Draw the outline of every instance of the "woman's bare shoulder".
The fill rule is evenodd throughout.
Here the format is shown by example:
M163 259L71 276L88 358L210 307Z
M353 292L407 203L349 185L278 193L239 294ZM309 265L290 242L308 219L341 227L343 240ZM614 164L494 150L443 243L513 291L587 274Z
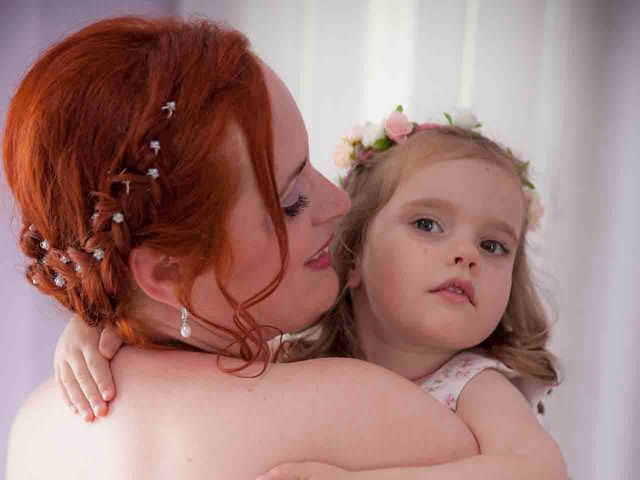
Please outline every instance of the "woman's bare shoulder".
M144 478L254 478L278 463L314 459L351 468L372 468L397 465L438 463L473 453L470 449L471 435L456 417L408 381L379 367L358 360L331 358L287 364L270 364L263 375L252 378L240 378L221 371L215 356L197 353L145 351L125 347L111 363L118 392L107 417L88 425L68 411L51 379L39 388L25 404L14 426L10 459L14 473L39 468L30 478L49 473L47 478L56 478L55 472L61 472L67 478ZM16 473L7 480L18 480L30 477Z
M9 438L9 446L7 458L7 480L17 480L37 478L57 478L56 473L63 472L66 479L84 478L83 464L66 454L82 444L86 428L80 416L72 413L66 406L53 378L49 378L35 389L23 404L13 422Z
M314 458L349 468L371 468L379 466L438 463L477 453L475 441L469 431L451 412L407 380L378 366L355 359L329 358L286 364L270 364L264 374L253 378L241 378L219 371L216 356L176 352L166 356L162 353L154 360L153 355L130 352L131 356L122 356L123 363L114 367L119 397L127 417L148 417L144 424L160 426L176 438L183 438L190 451L184 455L197 464L197 458L208 458L208 467L227 477L242 478L245 472L233 470L241 465L227 463L228 459L253 458L253 465L244 463L242 467L259 474L262 469L283 462ZM116 404L113 412L115 417L120 407Z
M269 364L261 375L262 364L253 366L237 374L225 373L224 368L230 369L242 365L242 361L200 353L177 351L155 351L124 348L111 363L118 393L114 408L120 408L119 399L130 397L122 404L122 408L133 408L142 407L151 411L149 397L159 408L173 403L184 404L184 398L188 397L190 402L205 401L209 403L248 395L250 401L253 394L280 397L286 393L287 399L302 398L310 402L316 397L320 403L329 400L335 395L344 400L349 399L358 403L375 394L371 402L392 401L402 396L404 403L418 402L423 407L425 394L411 382L381 367L360 360L344 358L325 358L285 364ZM146 399L143 405L138 399Z

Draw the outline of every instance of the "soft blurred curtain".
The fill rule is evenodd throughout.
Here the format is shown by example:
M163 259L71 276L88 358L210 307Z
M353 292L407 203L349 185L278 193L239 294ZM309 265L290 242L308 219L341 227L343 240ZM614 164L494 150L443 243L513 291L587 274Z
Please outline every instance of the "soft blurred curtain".
M162 13L174 10L183 15L202 15L227 21L247 34L259 54L284 78L300 105L310 133L312 161L331 179L337 176L329 157L338 137L357 121L379 120L400 102L413 120L443 120L442 112L457 106L471 106L484 124L483 131L532 162L536 183L547 208L543 229L531 239L539 276L556 319L553 347L563 362L566 381L547 401L547 426L563 448L573 480L640 479L640 459L634 454L640 443L640 419L633 401L640 395L639 354L636 350L640 341L640 264L639 255L640 113L640 3L634 0L316 0L172 0L8 1L0 2L0 108L3 114L20 75L46 44L94 17L116 13ZM2 182L0 197L0 242L7 247L0 253L0 301L6 316L0 326L3 342L0 358L0 406L0 455L4 455L9 424L18 406L33 387L51 373L52 350L65 318L21 278L22 260L15 247L15 232L7 227L11 213L11 199Z
M533 164L536 183L547 208L543 229L530 240L538 274L555 319L553 347L563 363L565 381L547 401L547 426L563 448L573 480L640 479L640 420L635 402L640 394L640 294L640 195L637 188L640 183L640 2L633 0L393 0L254 1L240 0L183 0L178 4L181 15L201 14L225 20L248 34L257 52L283 77L298 101L310 131L311 157L317 167L332 179L338 175L329 158L338 138L355 122L378 121L398 104L403 104L411 119L443 121L442 112L456 106L471 106L483 123L483 132L503 142Z
M24 260L16 247L19 218L13 219L13 203L3 175L0 175L0 243L3 247L0 251L0 304L4 317L0 324L0 429L0 479L4 479L8 435L11 423L20 405L35 386L51 375L54 346L65 323L66 315L49 300L36 292L24 279ZM64 0L60 1L34 0L0 0L0 129L4 128L5 116L9 101L20 79L28 67L45 47L62 36L80 28L87 23L101 17L119 14L173 14L175 6L172 0Z

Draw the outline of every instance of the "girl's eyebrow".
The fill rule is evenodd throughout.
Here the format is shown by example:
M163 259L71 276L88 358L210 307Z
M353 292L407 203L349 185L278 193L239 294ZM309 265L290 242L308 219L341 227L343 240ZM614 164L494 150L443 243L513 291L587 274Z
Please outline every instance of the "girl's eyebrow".
M507 235L511 237L515 244L518 244L519 238L515 231L511 225L501 220L491 220L488 224L490 227L499 230Z
M424 207L428 207L433 208L447 212L455 213L458 209L454 204L446 200L434 198L422 198L408 202L404 205L404 209L409 210L413 208Z
M415 208L426 207L442 211L446 213L451 213L455 214L458 210L458 207L454 204L446 200L434 198L419 198L421 199L414 200L405 204L403 210L410 210ZM500 231L511 237L516 244L519 242L519 237L516 232L510 224L502 220L496 219L490 219L487 225Z
M303 160L288 177L279 194L281 198L288 189L290 185L295 179L302 171L308 163L308 157L305 157Z

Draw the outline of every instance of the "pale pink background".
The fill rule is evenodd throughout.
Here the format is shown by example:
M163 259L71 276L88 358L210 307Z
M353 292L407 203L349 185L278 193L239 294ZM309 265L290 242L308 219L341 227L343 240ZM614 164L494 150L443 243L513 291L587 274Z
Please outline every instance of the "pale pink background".
M0 175L0 272L0 308L3 317L0 326L0 479L4 479L8 436L11 422L19 406L35 386L52 374L52 356L56 340L64 325L66 316L47 299L29 286L22 276L24 262L16 247L16 232L19 222L15 221L10 225L13 212L11 198L3 175ZM60 37L99 17L120 14L161 14L174 12L173 0L0 0L0 127L4 127L5 114L9 100L21 76L43 48Z
M553 344L565 368L565 382L547 402L547 426L562 447L572 478L582 480L637 480L640 476L640 418L637 405L640 392L640 90L640 3L636 0L91 0L0 0L0 125L11 93L24 69L47 43L99 16L118 13L198 13L228 21L248 35L257 50L285 80L299 104L309 128L312 160L325 175L336 178L329 156L338 137L357 121L378 121L400 102L416 121L442 119L442 111L465 102L480 116L485 133L507 143L532 163L538 187L547 208L542 231L531 238L536 265L557 316ZM0 328L0 479L4 473L6 441L11 420L27 393L51 373L53 346L66 318L21 278L22 261L8 226L12 201L0 179L0 307L5 315Z

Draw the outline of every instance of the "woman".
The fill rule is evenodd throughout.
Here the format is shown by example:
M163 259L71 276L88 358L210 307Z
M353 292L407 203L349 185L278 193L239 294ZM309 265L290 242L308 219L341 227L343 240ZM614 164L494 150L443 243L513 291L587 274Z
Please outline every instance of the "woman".
M25 76L11 104L7 119L3 153L5 173L24 221L20 244L29 261L27 279L89 324L113 325L129 343L150 348L124 348L111 364L120 395L113 403L108 420L89 425L65 410L51 379L37 389L24 405L15 422L10 439L8 478L253 478L280 462L312 459L352 468L439 463L478 453L474 438L455 417L409 382L372 365L349 359L322 359L290 364L268 364L267 340L279 332L301 330L315 321L334 301L338 285L327 251L336 221L350 208L347 197L309 164L305 127L291 96L279 78L250 51L243 35L215 24L168 19L116 18L95 23L50 48Z

